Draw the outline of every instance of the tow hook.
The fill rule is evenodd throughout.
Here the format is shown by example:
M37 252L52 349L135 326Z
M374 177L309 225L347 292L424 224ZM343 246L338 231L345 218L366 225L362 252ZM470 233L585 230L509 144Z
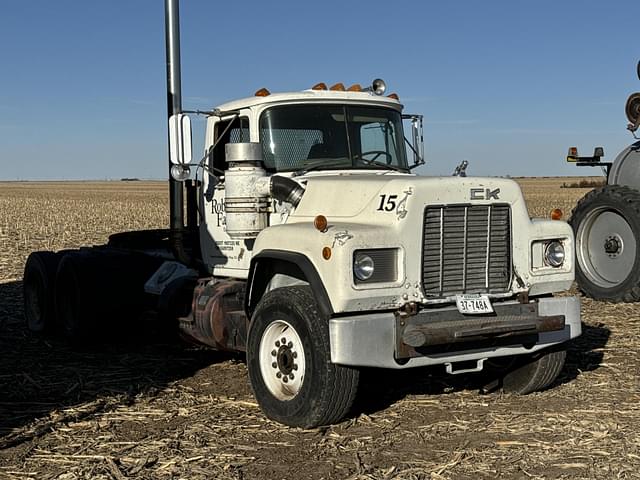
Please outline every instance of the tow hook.
M418 311L417 303L413 302L409 302L404 305L400 308L400 313L401 315L410 316L416 315Z
M400 307L396 313L396 315L400 321L400 326L405 326L405 319L412 316L416 315L418 312L418 308L416 302L409 302Z

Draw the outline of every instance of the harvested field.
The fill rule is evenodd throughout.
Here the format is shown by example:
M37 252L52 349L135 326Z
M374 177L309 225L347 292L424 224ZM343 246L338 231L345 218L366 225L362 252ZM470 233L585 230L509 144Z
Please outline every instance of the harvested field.
M88 349L72 349L61 339L33 337L22 326L21 278L24 261L31 250L59 249L104 242L110 233L132 229L164 227L168 220L165 182L82 183L0 183L0 478L33 479L217 478L224 479L395 479L399 480L505 478L640 478L640 316L636 305L613 305L583 299L583 335L570 346L567 363L557 383L547 391L526 396L478 393L481 385L476 377L445 376L440 369L420 369L404 372L367 372L356 407L349 419L339 425L306 431L285 427L267 420L260 412L251 393L243 358L177 343L150 329L144 338L128 338L117 344ZM564 179L520 179L532 216L545 216L557 206L567 214L587 189L560 189Z

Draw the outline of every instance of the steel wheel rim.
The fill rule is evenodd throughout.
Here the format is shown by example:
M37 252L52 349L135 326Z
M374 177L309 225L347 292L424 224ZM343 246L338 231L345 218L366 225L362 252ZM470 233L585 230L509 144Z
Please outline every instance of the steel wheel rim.
M304 378L306 364L302 341L294 328L287 322L283 320L274 320L265 330L261 337L259 349L259 361L262 378L269 392L280 401L292 400L300 391Z
M577 259L584 274L590 281L602 288L614 288L627 278L634 268L637 246L633 231L628 223L619 212L606 208L599 208L589 213L579 227L576 235L577 247Z

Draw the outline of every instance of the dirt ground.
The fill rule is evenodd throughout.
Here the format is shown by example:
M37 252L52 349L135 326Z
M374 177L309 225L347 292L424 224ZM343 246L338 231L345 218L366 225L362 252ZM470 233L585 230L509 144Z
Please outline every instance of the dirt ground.
M24 330L21 285L22 267L30 250L57 249L102 242L114 231L165 226L167 220L165 183L113 182L58 184L0 183L0 478L73 480L86 478L103 479L384 479L581 478L589 479L640 478L640 314L636 305L604 303L583 299L583 335L570 345L567 363L558 381L549 390L525 396L481 395L477 377L446 376L438 367L398 372L367 371L356 405L349 419L338 425L311 430L290 429L265 419L252 395L243 358L178 343L148 330L145 335L123 339L120 344L73 350L62 339L33 337ZM561 207L567 214L587 189L560 189L564 179L520 179L532 216L547 216L552 207Z

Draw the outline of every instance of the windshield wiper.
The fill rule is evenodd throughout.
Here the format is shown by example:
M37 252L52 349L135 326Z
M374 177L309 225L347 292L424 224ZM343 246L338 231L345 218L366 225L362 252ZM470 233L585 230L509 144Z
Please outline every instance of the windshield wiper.
M402 167L377 161L375 160L369 160L362 158L359 160L368 165L374 165L384 167L391 170L407 173L407 168Z
M348 167L346 170L357 169L357 166L349 164L350 165L345 164L343 158L339 161L319 163L297 171L293 173L292 177L302 176L311 171L324 170L328 170L334 167ZM404 167L401 167L376 161L359 158L360 161L368 165L373 165L383 167L389 170L407 173L408 169Z
M339 161L329 162L324 162L309 166L293 173L293 177L301 176L311 171L320 170L330 169L332 167L344 167L348 166L345 164L343 158ZM328 166L330 168L324 168Z

